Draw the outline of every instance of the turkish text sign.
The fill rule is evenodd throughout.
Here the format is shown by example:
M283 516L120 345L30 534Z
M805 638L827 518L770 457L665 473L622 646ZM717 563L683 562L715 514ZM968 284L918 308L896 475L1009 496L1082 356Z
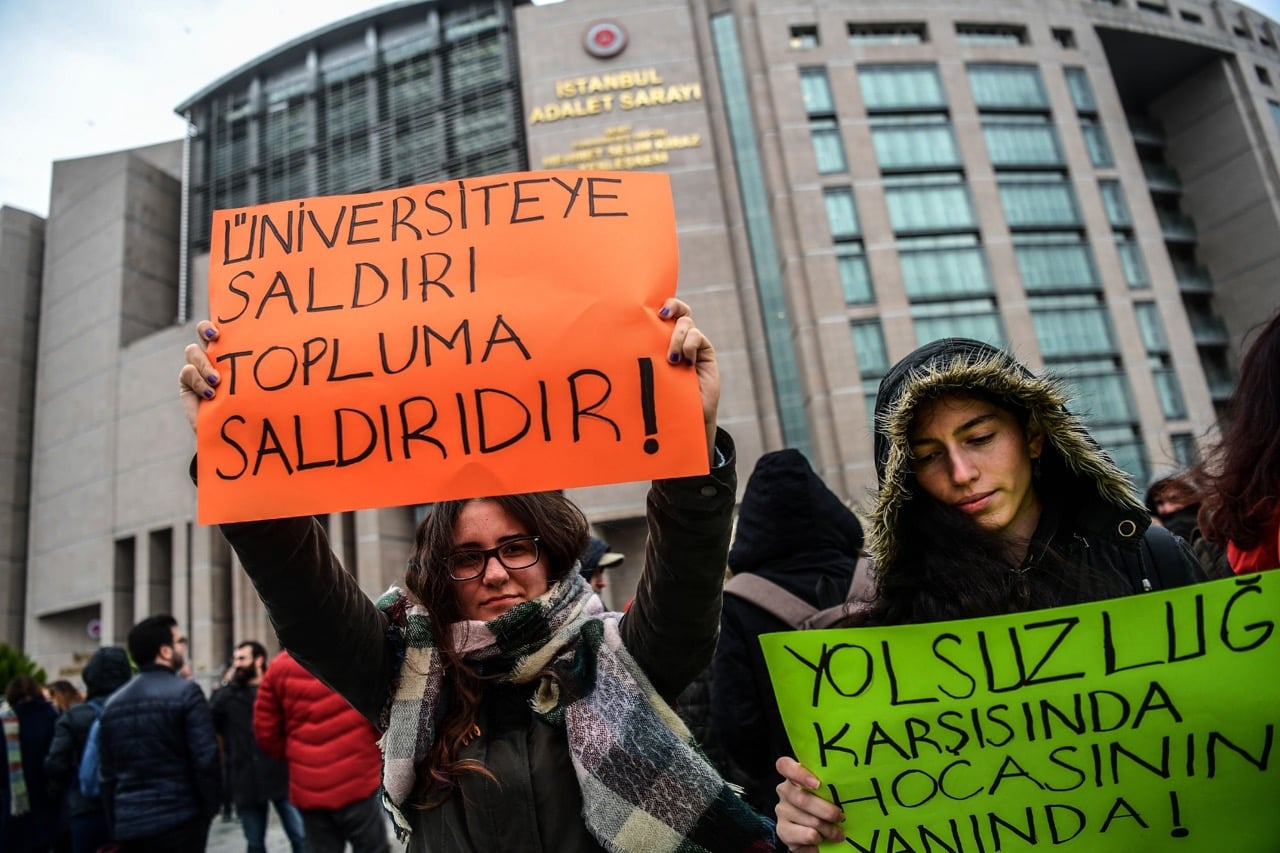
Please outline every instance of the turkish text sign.
M1280 788L1274 737L1280 717L1280 657L1280 573L1268 573L1083 605L983 619L888 628L862 628L770 634L760 638L795 756L823 781L818 793L844 809L846 842L824 844L824 850L900 852L911 851L1128 851L1274 851L1280 841Z
M201 406L198 428L199 520L208 524L706 473L709 461L693 367L665 361L672 326L656 313L676 289L678 252L669 178L651 173L530 172L486 177L357 195L311 198L214 213L209 274L210 316L221 334L208 353L220 376L215 398Z

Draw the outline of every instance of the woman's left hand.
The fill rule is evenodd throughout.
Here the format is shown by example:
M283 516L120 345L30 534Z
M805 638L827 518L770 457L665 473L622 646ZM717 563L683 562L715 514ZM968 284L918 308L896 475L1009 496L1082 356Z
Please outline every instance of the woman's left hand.
M668 364L673 366L692 365L696 370L707 437L708 457L711 465L715 465L715 450L716 418L720 389L720 382L715 351L710 341L695 325L690 307L682 301L673 297L664 302L658 313L665 320L675 322L668 348Z

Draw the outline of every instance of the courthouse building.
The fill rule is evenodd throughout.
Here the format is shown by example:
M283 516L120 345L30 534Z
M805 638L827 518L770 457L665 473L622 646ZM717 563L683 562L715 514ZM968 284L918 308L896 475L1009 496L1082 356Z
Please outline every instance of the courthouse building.
M0 216L0 278L5 292L3 378L18 402L0 416L11 499L0 510L0 639L21 644L52 672L71 671L100 640L119 642L134 620L169 610L188 627L198 677L212 678L239 639L272 637L259 605L216 529L198 526L187 468L193 444L176 402L176 367L205 308L211 211L256 203L528 169L645 169L671 175L681 251L680 290L717 346L723 377L722 422L737 438L742 479L765 450L800 447L835 491L858 502L874 484L869 413L884 370L920 343L948 335L978 336L1070 380L1096 437L1141 484L1155 471L1188 462L1232 395L1232 369L1250 330L1280 304L1280 57L1278 24L1228 0L808 0L671 0L667 2L442 0L383 5L299 38L216 80L175 108L190 122L185 140L55 164L48 219L6 208ZM418 511L403 507L339 513L325 518L335 549L371 596L401 578ZM643 561L643 483L574 490L596 527L628 559L612 576L611 605L625 602Z

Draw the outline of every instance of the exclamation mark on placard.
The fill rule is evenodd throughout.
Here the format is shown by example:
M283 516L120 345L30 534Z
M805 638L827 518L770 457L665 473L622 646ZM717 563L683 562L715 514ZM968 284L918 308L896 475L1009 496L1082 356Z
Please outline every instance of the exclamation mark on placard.
M643 447L645 453L650 455L657 454L659 447L659 442L655 437L657 429L656 409L654 395L654 377L652 360L648 358L639 358L641 407L645 433L646 438Z
M1187 837L1190 833L1189 829L1182 825L1181 821L1179 800L1176 792L1170 790L1169 794L1171 805L1173 828L1170 833L1172 837L1179 838Z

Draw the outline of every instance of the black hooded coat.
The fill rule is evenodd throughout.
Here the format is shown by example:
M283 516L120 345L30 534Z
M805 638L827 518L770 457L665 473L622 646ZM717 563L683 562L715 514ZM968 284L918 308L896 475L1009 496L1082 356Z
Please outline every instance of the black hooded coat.
M823 482L798 450L786 449L762 455L751 474L740 505L735 538L727 558L733 574L752 573L773 582L819 609L835 606L846 600L863 543L863 532L857 517ZM746 799L757 811L771 815L777 798L775 788L781 778L773 768L777 756L791 754L757 637L764 633L789 630L791 626L757 606L735 595L724 595L720 635L712 666L711 724L714 742L735 764L723 769L728 779L744 786Z
M55 728L54 737L45 760L45 768L53 795L59 796L66 791L69 814L73 817L103 809L100 799L83 797L80 792L77 774L80 760L90 729L108 698L133 676L126 650L119 646L106 646L95 651L81 673L86 687L86 701L72 706L59 716Z

